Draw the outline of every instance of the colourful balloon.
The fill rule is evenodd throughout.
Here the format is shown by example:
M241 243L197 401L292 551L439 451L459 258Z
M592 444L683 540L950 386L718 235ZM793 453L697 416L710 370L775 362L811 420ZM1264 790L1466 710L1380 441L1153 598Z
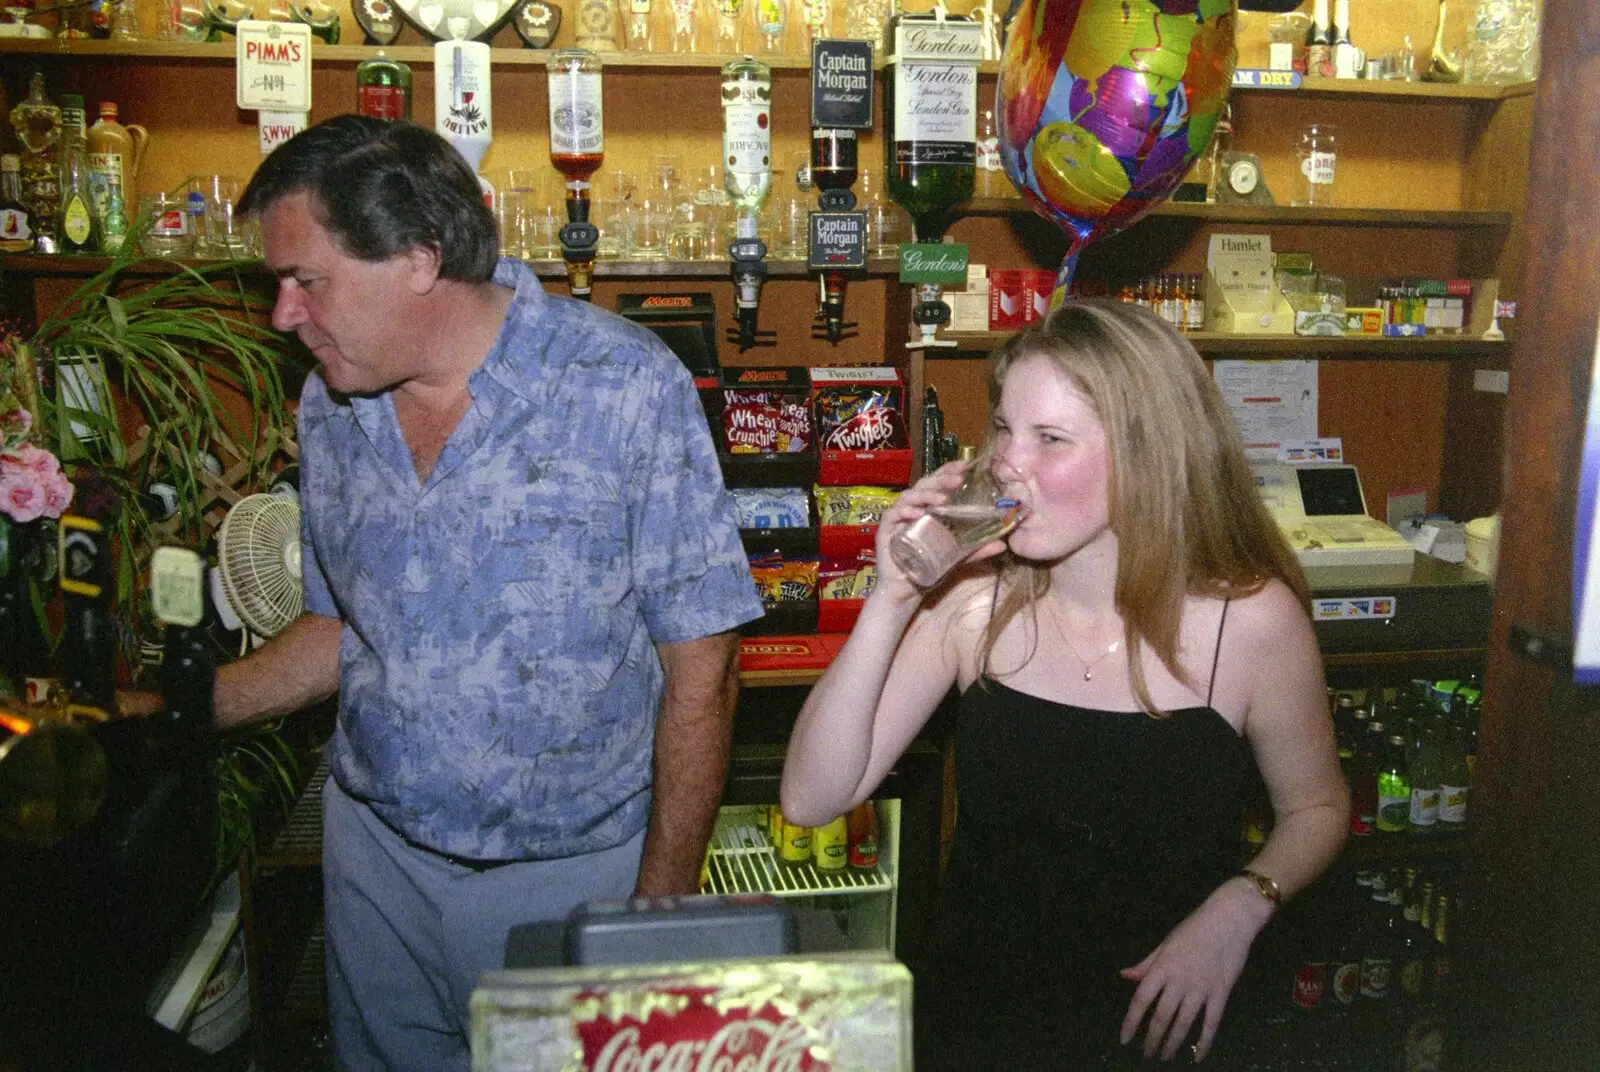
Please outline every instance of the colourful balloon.
M1017 0L1008 21L997 91L999 149L1006 173L1034 210L1066 230L1071 245L1057 278L1056 303L1064 296L1082 249L1091 242L1129 226L1168 196L1208 145L1230 88L1235 61L1236 0Z

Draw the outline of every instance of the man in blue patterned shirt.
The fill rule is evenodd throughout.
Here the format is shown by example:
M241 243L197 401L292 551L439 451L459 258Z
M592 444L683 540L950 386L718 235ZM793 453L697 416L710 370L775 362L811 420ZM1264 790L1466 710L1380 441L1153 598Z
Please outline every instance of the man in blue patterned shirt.
M336 1055L341 1069L467 1069L468 998L480 972L498 966L510 926L560 917L587 899L694 892L725 775L736 686L736 627L762 613L691 376L650 332L585 303L546 295L526 265L497 258L497 230L470 169L444 140L420 126L345 116L313 127L270 154L252 179L241 206L260 215L266 262L280 280L273 325L296 333L318 361L299 408L306 614L261 650L218 674L218 722L227 727L295 711L338 690L340 705L324 802L324 871L329 1001Z

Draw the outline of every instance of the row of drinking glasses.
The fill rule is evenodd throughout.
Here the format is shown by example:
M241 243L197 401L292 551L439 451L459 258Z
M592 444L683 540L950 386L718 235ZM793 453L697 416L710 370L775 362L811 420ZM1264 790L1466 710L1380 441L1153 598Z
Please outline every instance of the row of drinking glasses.
M643 173L604 168L592 182L590 220L599 230L598 259L687 261L724 259L734 235L735 217L722 186L721 170L712 164L686 170L669 154L660 154ZM488 177L495 190L495 209L500 228L502 254L532 261L561 259L559 232L566 220L565 191L553 168L513 168ZM757 230L773 260L804 260L808 241L808 213L817 207L816 191L802 186L787 170L778 174ZM883 184L877 174L864 174L857 188L860 209L867 214L868 255L875 258L896 256L898 244L910 240L910 222L899 207L878 194Z
M194 257L205 259L242 259L261 255L259 229L255 218L238 212L236 205L245 185L238 179L219 174L192 179L185 187L169 191L144 193L138 200L136 216L128 222L132 228L145 228L138 236L141 251L149 256Z

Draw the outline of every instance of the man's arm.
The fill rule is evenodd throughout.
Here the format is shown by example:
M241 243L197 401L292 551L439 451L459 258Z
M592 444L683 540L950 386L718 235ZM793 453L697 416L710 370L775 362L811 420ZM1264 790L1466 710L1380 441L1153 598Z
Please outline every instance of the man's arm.
M731 631L680 643L656 645L665 672L666 686L655 737L653 803L635 895L654 896L697 893L700 869L721 799L731 744L733 714L738 691L737 634Z
M343 623L340 619L307 612L260 648L244 658L218 668L214 697L216 724L219 729L231 729L293 713L336 693L339 683L338 655Z

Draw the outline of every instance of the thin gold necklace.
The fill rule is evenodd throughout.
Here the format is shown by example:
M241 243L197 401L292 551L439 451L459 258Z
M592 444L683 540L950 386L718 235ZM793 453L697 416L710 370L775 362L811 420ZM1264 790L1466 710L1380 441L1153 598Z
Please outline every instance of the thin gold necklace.
M1052 606L1047 604L1046 609L1061 639L1070 652L1084 667L1083 679L1086 683L1092 680L1092 671L1095 665L1121 648L1122 638L1115 639L1103 652L1091 659L1085 659L1069 641L1065 630Z

